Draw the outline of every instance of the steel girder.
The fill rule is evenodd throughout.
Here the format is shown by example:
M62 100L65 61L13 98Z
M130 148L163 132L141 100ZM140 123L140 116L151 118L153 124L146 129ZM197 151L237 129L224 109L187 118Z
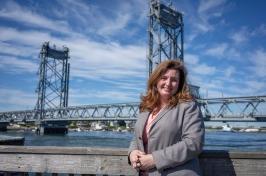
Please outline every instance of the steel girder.
M68 63L69 55L69 50L67 47L63 47L63 50L59 50L55 48L55 45L53 49L49 46L49 42L45 42L42 47L40 54L40 65L38 73L39 75L39 81L36 92L38 93L38 97L35 109L35 116L41 120L46 114L43 114L46 109L52 108L56 108L67 107L68 105L69 78L70 63Z
M199 103L204 116L206 121L208 119L214 121L266 121L266 96L251 96L247 97L231 97L221 98L199 99L198 101Z
M233 97L221 98L199 99L197 101L199 104L205 121L262 121L266 122L266 96L253 96L249 97ZM119 104L111 104L76 106L72 106L65 108L57 108L45 109L42 121L98 121L113 121L120 120L135 121L139 112L139 103L123 103ZM35 116L37 110L27 110L21 111L0 112L0 122L33 122L37 120Z
M179 59L183 60L183 19L182 14L178 12L170 6L167 6L160 2L160 0L150 0L149 8L149 12L148 17L149 15L148 38L148 51L147 56L149 67L149 76L155 67L163 60Z
M44 110L43 115L44 115L42 121L78 121L89 120L95 121L99 120L101 121L108 120L106 121L121 120L126 120L130 121L132 120L136 120L137 115L139 110L139 103L127 103L123 104L112 104L94 105L78 106L74 106L66 108L53 108ZM37 120L35 117L36 110L26 110L23 111L0 112L0 122L33 122Z

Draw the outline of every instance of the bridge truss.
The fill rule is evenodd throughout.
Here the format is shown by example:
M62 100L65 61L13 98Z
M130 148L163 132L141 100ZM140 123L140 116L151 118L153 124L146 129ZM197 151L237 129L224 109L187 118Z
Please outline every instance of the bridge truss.
M40 65L38 75L39 73L39 81L38 86L36 92L38 93L38 97L35 109L35 114L36 118L42 119L45 115L44 113L45 109L59 108L68 106L68 102L69 80L69 76L70 64L68 63L69 55L69 50L67 47L63 47L63 50L59 50L54 47L52 49L49 45L49 42L45 42L42 47L40 54Z
M149 76L155 67L163 60L179 59L183 60L183 18L182 14L177 11L170 6L167 6L160 2L160 0L149 0L149 11L148 18L149 16L148 35L148 51L147 56L149 67Z
M197 101L199 104L205 121L221 121L226 122L230 121L245 122L266 122L266 96L253 96L249 97L232 97L224 98L202 99L198 99ZM139 103L123 103L119 104L105 104L97 105L75 106L71 106L63 108L52 108L44 110L44 115L42 121L110 121L119 121L117 120L133 121L137 120L137 116L139 112ZM0 122L34 122L37 120L35 117L36 110L27 110L21 111L0 112Z
M184 30L183 17L182 13L178 12L172 5L166 5L159 0L149 0L148 28L148 50L147 54L148 66L148 72L150 76L152 71L156 68L158 64L165 60L179 60L184 61ZM199 86L189 84L190 91L196 98L200 98L199 91Z

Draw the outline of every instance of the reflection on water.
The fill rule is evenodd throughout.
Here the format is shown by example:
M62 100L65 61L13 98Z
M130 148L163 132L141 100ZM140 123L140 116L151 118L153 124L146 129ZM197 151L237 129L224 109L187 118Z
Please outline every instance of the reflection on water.
M30 131L26 132L21 132L10 131L6 132L0 132L0 134L8 135L13 136L21 136L25 137L25 146L65 146L88 147L109 147L124 148L128 148L130 142L133 136L133 134L129 132L122 132L100 131L90 131L74 132L70 132L66 135L42 135L44 136L37 135L33 132ZM225 150L258 151L266 151L266 133L256 133L234 132L210 131L206 131L205 144L204 148L211 150Z

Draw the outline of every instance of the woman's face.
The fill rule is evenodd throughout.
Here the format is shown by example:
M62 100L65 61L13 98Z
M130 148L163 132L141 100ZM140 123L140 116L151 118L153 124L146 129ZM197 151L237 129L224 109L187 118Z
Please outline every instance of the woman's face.
M167 101L169 100L171 96L175 94L178 88L179 84L179 72L174 69L168 69L161 77L158 82L157 85L157 89L160 96L160 99L163 101Z

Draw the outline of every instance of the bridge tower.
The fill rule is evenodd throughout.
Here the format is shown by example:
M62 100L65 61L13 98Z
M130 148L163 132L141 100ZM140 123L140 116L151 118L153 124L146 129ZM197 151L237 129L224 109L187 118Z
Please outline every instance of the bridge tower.
M179 59L184 63L184 52L183 41L184 33L183 35L184 30L183 17L182 13L177 11L170 5L165 5L158 0L149 0L149 10L148 19L149 17L148 26L148 51L147 55L148 65L148 71L150 75L156 66L164 60ZM195 97L199 98L199 87L194 85L189 85L190 91Z
M46 109L57 108L66 108L68 105L69 78L70 63L68 63L69 55L69 49L66 47L62 47L64 48L60 50L55 48L55 45L52 49L49 45L49 42L45 42L42 46L39 57L40 57L40 64L38 73L39 77L39 81L36 92L37 92L38 96L37 102L35 107L36 113L35 115L36 121L41 128L38 129L44 133L48 133L54 131L58 132L63 131L63 133L67 133L67 129L65 124L61 122L50 122L46 121L46 117L45 112Z
M183 22L183 18L182 14L174 9L170 6L167 6L161 3L160 4L160 0L149 0L149 11L148 18L149 16L148 29L148 51L147 55L149 71L149 76L153 70L162 60L169 59L181 59L183 62Z

